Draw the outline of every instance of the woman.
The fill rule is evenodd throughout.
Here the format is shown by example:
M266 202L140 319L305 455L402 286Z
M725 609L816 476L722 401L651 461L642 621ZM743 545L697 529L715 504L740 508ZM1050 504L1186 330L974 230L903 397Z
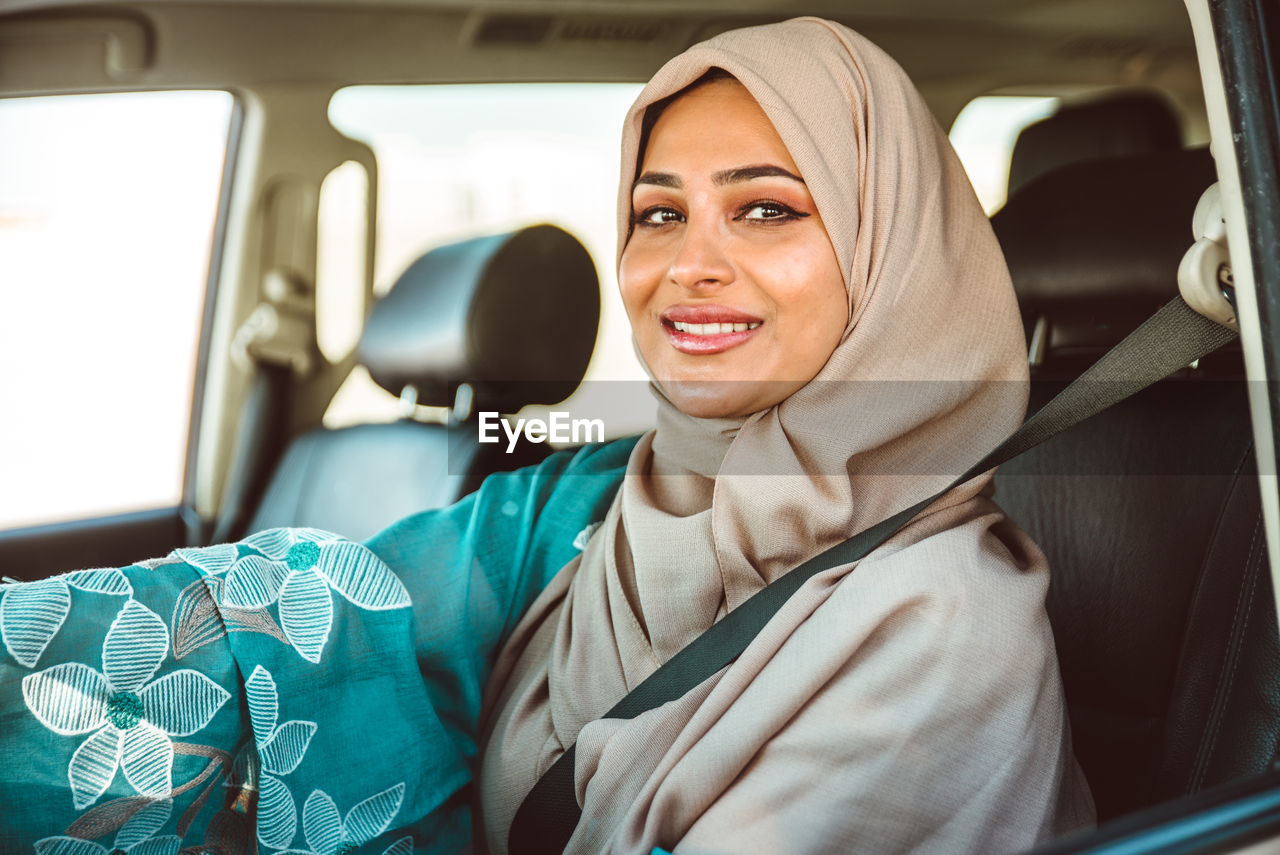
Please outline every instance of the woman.
M599 717L628 690L747 597L806 558L938 490L1017 425L1025 402L1025 351L1008 277L994 239L954 153L899 67L861 37L831 22L802 19L724 34L673 59L649 84L626 120L620 200L620 281L639 351L659 397L658 430L643 438L556 456L537 468L494 477L461 504L400 521L363 547L314 530L279 530L134 566L90 571L5 589L0 614L7 657L0 659L0 793L5 851L170 853L197 842L221 852L456 852L470 846L468 791L478 765L479 829L489 852L508 852L510 822L540 773L576 742L575 786L583 814L569 851L1008 851L1091 821L1092 807L1071 752L1051 634L1042 608L1047 572L1042 554L989 501L989 474L950 492L857 567L834 567L807 582L738 660L684 697L625 722Z
M940 489L1017 426L1025 404L1023 335L1003 258L958 160L902 70L866 40L830 21L800 20L724 34L668 62L641 94L624 127L620 215L620 283L640 353L659 389L659 424L633 451L618 501L580 559L552 582L516 630L496 669L481 776L483 825L491 852L506 852L513 814L542 771L576 741L576 792L584 814L568 850L639 852L657 844L685 851L1010 851L1091 820L1091 803L1070 751L1053 645L1044 608L1045 558L988 500L989 474L952 491L859 566L834 567L806 583L737 661L688 695L628 722L598 717L717 619L806 558ZM733 323L732 332L687 332L684 324Z

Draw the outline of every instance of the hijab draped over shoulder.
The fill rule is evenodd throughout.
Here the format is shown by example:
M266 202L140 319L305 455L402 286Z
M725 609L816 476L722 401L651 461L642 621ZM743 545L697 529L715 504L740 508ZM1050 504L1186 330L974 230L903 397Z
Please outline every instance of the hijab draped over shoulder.
M726 613L803 560L940 489L1020 424L1025 407L1027 370L1023 333L1006 266L991 229L949 141L900 67L865 38L831 21L806 18L724 33L667 62L645 88L625 120L618 208L619 250L626 244L645 110L719 67L741 82L765 111L801 172L827 229L848 289L848 321L840 342L817 377L779 404L741 419L695 419L677 410L656 386L659 424L635 446L622 487L603 525L531 608L502 653L489 689L481 774L481 824L490 852L506 853L510 820L540 775L576 740L576 794L584 814L567 851L648 853L655 844L685 852L995 852L1012 850L1092 821L1092 805L1071 751L1054 645L1043 606L1048 570L1042 553L990 500L990 473L951 491L865 560L819 573L802 587L736 661L686 696L628 721L598 719L616 701Z

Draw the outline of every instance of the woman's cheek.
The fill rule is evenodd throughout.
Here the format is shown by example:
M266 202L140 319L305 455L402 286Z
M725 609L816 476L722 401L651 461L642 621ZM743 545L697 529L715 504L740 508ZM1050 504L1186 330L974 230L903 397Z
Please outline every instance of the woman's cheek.
M647 305L653 296L661 277L660 263L656 253L652 249L642 246L637 246L634 239L624 252L619 268L619 287L624 304L633 323L642 316Z

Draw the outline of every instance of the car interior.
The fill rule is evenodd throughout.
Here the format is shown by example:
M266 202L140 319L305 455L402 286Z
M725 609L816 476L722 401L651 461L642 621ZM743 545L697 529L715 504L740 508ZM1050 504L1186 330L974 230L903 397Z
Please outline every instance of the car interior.
M1054 98L1049 114L1012 131L1001 204L990 218L1011 272L1027 334L1034 411L1179 291L1179 265L1194 239L1192 221L1205 190L1223 177L1223 145L1214 139L1189 8L1167 0L939 4L932 0L779 2L384 0L65 3L58 0L12 0L0 8L0 101L163 90L224 90L234 95L204 293L180 496L177 506L15 525L0 518L0 572L28 581L62 570L119 564L278 526L310 526L361 539L408 513L454 503L494 472L538 463L551 448L525 442L513 453L477 442L476 415L561 402L586 378L612 297L612 260L551 223L513 221L508 229L419 235L421 251L403 268L375 283L386 166L374 148L337 130L329 117L334 94L348 87L641 82L684 47L727 29L807 14L834 18L864 33L904 65L945 130L975 98ZM1268 547L1271 434L1246 342L1229 346L1000 467L995 500L1047 553L1053 573L1048 602L1065 685L1075 752L1091 784L1100 825L1226 784L1269 775L1280 744L1280 645ZM318 344L317 311L320 195L327 176L352 161L368 178L361 209L350 217L366 234L356 276L358 342L334 359ZM395 413L334 427L324 413L352 373L366 372ZM0 188L0 236L9 201ZM597 187L607 211L615 188Z

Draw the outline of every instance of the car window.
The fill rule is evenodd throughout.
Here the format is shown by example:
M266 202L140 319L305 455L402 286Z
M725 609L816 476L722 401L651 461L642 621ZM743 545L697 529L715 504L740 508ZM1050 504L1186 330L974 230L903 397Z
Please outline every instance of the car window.
M338 91L330 104L330 120L340 131L371 146L378 163L375 294L384 294L408 265L430 247L545 221L563 227L584 243L596 262L602 290L601 327L586 380L635 382L645 377L633 353L629 326L617 291L614 267L616 231L614 203L622 119L641 87L636 84L474 84L470 85L357 86ZM331 428L362 421L394 419L399 411L398 399L377 387L359 368L334 398L324 421ZM611 405L610 436L649 428L650 397L610 392L607 382L589 382L561 408L587 412L599 409L582 397L597 395ZM640 397L644 404L633 417L618 412L615 402ZM343 315L323 303L344 298L318 294L320 318ZM322 220L321 232L340 242L347 229L326 229ZM340 256L341 249L330 246L325 251ZM333 205L336 218L347 206Z
M989 95L973 99L957 115L948 135L962 162L986 213L990 215L1003 206L1007 196L1009 169L1014 144L1020 132L1029 125L1053 114L1061 103L1058 97L1048 97Z
M5 367L0 375L0 529L177 505L181 500L202 310L233 100L225 91L180 91L0 99L0 363Z

